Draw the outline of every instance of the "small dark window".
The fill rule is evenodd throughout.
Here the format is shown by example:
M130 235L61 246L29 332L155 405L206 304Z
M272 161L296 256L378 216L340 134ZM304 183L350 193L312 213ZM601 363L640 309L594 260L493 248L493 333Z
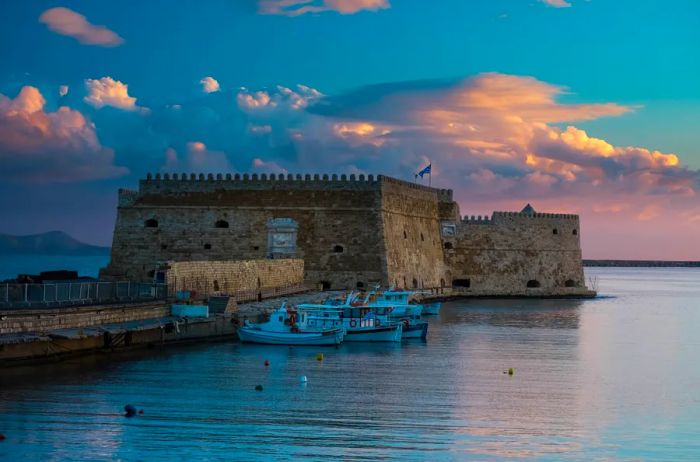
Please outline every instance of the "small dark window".
M212 248L211 244L207 243L203 245L205 250L210 250Z
M214 291L217 292L220 290L219 284L217 280L214 280L213 283Z
M407 240L407 232L404 230L403 235L405 240L406 238Z
M440 287L445 287L445 280L441 278L440 283Z
M161 250L166 250L168 248L167 244L161 244Z
M556 229L553 229L553 234L556 235L558 234L558 229L554 228Z
M216 220L215 227L218 228L229 228L229 224L227 221L223 220L218 220L217 222Z
M258 246L253 246L253 250L256 251L258 251L260 247Z
M328 281L321 281L320 283L322 287L322 290L330 290L331 286L331 283Z
M333 248L333 252L336 253L343 253L344 249L343 246L339 245L335 245Z
M447 250L449 250L453 249L453 244L450 242L445 242L444 244L444 248Z
M421 241L424 241L424 236L422 232L420 235Z
M541 287L541 285L539 281L535 280L529 280L527 283L527 288L537 288Z
M573 229L572 233L573 235L577 235L577 229Z
M365 287L365 286L364 282L360 281L359 280L356 284L356 288L359 289L364 289Z
M152 271L148 271L147 276L151 278L153 278L155 275L155 270L150 270Z
M412 282L413 286L413 288L417 288L418 286L418 281L414 278Z
M452 287L455 287L470 288L471 283L469 278L465 279L454 279L452 282Z
M155 219L149 219L144 222L144 226L147 228L157 228L158 226L158 221Z
M575 281L571 279L565 281L565 287L576 287L577 285Z

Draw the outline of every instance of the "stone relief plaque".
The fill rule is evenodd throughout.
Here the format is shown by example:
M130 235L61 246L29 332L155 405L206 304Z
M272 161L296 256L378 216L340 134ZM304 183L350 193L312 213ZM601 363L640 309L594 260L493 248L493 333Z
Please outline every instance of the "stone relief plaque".
M442 231L442 236L447 237L455 237L456 235L456 226L454 223L450 222L443 222L441 227Z
M268 232L268 256L271 258L277 258L290 257L296 255L296 243L297 239L298 223L294 220L290 218L274 218L268 220L267 224Z

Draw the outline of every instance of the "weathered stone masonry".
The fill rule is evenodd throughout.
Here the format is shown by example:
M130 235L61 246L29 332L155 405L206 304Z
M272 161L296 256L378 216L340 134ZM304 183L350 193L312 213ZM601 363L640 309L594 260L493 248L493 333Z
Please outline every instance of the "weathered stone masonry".
M189 261L229 261L297 258L303 260L305 281L336 289L363 287L376 282L406 287L426 288L460 286L464 291L479 295L547 295L588 293L584 283L579 238L579 217L572 215L496 212L489 218L463 220L450 190L439 190L383 176L291 175L166 175L149 176L140 182L138 191L121 190L110 265L101 273L104 278L152 279L156 268L168 262Z

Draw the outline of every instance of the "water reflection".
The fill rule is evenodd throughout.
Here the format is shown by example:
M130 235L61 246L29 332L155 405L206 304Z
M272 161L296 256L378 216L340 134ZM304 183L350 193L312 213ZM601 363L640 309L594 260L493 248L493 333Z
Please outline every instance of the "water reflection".
M441 316L442 323L452 323L486 324L498 327L536 328L555 329L575 329L579 327L580 309L586 301L580 300L557 299L508 300L490 299L475 299L449 303L445 304Z
M337 348L283 348L229 343L209 344L124 355L120 361L90 360L0 375L0 429L9 439L0 444L0 459L16 460L117 459L133 460L194 459L292 460L446 460L519 458L536 460L647 459L697 460L700 450L696 436L700 431L700 370L694 366L700 346L695 330L700 324L700 313L691 302L700 296L700 272L667 278L647 272L648 281L668 281L669 286L657 291L651 283L641 284L644 274L618 278L613 271L601 274L601 288L613 297L584 301L562 300L480 300L446 304L440 317L431 318L428 342L413 341L400 344L344 344ZM121 416L123 405L129 402L145 410L145 415L129 420ZM676 285L680 288L677 299L667 295ZM316 361L316 352L324 351L324 361ZM510 366L516 370L513 376L504 373ZM303 375L309 379L305 385L298 380Z

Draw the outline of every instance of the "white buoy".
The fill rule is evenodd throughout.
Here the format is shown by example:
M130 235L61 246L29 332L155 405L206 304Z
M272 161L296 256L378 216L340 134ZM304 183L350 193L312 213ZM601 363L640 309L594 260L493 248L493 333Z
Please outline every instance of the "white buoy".
M300 382L303 383L307 383L307 381L308 381L306 376L305 375L301 375L303 376L300 376Z

